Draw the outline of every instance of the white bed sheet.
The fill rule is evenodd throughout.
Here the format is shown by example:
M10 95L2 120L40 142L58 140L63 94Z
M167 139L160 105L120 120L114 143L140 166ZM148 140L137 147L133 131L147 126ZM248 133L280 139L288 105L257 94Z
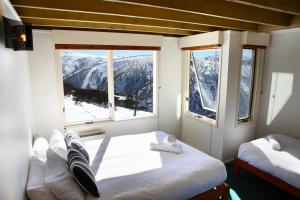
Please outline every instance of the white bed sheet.
M100 192L100 198L94 198L89 195L85 196L87 200L95 199L102 200L109 200L113 199L122 200L171 200L179 200L188 199L200 193L205 192L213 187L223 183L227 177L225 166L222 162L179 141L183 146L183 153L179 154L175 154L164 152L150 151L150 142L162 141L166 133L160 132L153 132L134 135L129 135L100 139L95 139L85 142L86 148L90 156L91 166L95 174L98 188Z
M270 136L278 141L282 149L279 151L273 149L267 139L267 137L254 140L250 142L245 143L240 146L238 154L238 158L261 170L262 170L300 189L300 140L295 139L290 137L278 134L270 135Z

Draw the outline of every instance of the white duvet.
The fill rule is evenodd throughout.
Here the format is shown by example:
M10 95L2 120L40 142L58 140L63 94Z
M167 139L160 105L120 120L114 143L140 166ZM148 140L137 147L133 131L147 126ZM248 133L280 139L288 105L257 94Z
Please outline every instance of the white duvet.
M275 139L280 145L280 150L278 151L273 149L267 137L266 138L262 138L245 143L240 146L238 154L238 158L245 161L251 165L281 179L286 182L300 189L300 140L295 139L290 137L278 134L268 136Z
M162 132L151 132L142 134L121 136L101 139L95 139L85 142L86 148L89 153L91 162L91 167L95 174L98 188L101 194L99 200L109 200L113 199L120 200L181 200L188 199L200 193L202 193L224 182L227 176L224 164L220 161L179 141L182 145L183 153L179 154L168 153L166 152L150 151L150 143L155 142L162 141L166 134ZM98 199L87 195L85 199Z

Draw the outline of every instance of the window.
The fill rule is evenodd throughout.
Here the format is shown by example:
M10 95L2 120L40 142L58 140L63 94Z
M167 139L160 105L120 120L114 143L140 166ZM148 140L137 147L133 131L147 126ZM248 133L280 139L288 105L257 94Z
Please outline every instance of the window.
M118 50L113 52L113 60L114 82L115 111L115 119L123 118L127 118L139 116L140 117L152 115L153 109L153 57L153 51L138 51Z
M243 49L242 54L242 59L240 77L240 84L239 101L238 122L243 122L247 121L251 119L252 111L253 91L254 86L255 70L256 50L254 49Z
M188 77L188 94L186 110L194 116L201 118L207 118L212 120L216 120L218 99L218 88L220 65L220 48L216 49L196 50L190 50L190 59Z
M66 50L61 53L62 68L63 76L64 94L65 114L66 122L72 122L91 121L109 119L108 98L107 62L107 51L97 51L93 50L81 51Z
M142 50L61 50L61 57L64 93L64 106L65 117L67 125L87 123L92 123L96 121L126 119L140 117L153 116L154 112L154 82L156 79L154 73L156 52L151 50L146 51Z

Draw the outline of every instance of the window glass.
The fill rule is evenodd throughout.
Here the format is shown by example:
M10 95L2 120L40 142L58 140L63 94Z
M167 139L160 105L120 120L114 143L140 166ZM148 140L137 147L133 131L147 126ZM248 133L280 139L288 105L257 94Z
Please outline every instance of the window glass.
M149 116L153 114L153 75L154 55L154 51L145 51L123 50L117 50L113 52L113 68L114 76L115 114L116 119L122 118L126 118L139 117Z
M108 96L107 64L107 51L101 50L62 50L61 56L63 77L64 93L65 113L66 123L97 121L96 120L109 119Z
M239 105L238 120L243 120L250 119L251 117L253 89L254 82L255 62L255 58L256 50L252 49L243 49L242 54L242 60L240 76L240 88L239 101Z
M215 120L216 118L218 95L218 82L220 66L220 49L210 49L208 50L195 50L190 52L189 82L188 111L198 115L206 117Z

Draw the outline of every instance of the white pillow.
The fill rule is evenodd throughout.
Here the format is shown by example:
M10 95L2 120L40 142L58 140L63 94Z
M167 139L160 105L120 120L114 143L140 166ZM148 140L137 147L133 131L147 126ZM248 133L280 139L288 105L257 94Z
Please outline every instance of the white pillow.
M46 153L49 147L49 143L48 142L44 137L38 136L36 136L34 141L32 149L32 156L33 156L45 162L47 160Z
M268 141L270 144L272 148L273 149L277 151L280 151L281 150L281 146L279 142L271 135L267 136Z
M45 168L46 156L46 152L48 149L49 145L46 139L41 137L39 137L34 143L32 151L32 156L30 159L30 166L27 185L27 191L28 197L32 200L57 200L47 187L44 182Z
M62 158L66 160L67 160L67 149L66 144L64 139L64 135L59 131L58 130L54 130L51 136L50 141L49 147L58 155Z
M69 170L69 166L66 160L62 159L59 155L57 155L50 147L47 152L47 161L45 169L45 182L50 191L60 200L83 200L84 198L84 194L73 178Z

